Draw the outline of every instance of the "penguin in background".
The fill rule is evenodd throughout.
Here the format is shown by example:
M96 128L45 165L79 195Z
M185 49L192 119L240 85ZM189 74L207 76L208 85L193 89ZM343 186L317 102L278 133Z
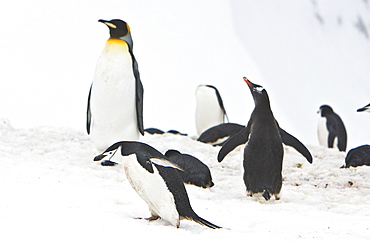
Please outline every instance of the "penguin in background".
M207 129L211 127L225 122L225 117L229 122L226 112L221 96L219 92L215 86L209 85L199 85L196 89L196 109L195 113L196 127L198 136Z
M241 144L247 143L244 148L243 160L244 174L243 176L247 191L247 196L252 196L255 194L261 194L267 202L273 195L277 201L281 198L279 195L282 185L282 167L284 151L283 147L283 143L293 147L298 151L312 164L312 156L306 147L296 138L280 128L271 110L269 99L267 92L262 86L253 83L245 77L243 79L247 84L253 97L255 103L255 107L252 113L249 121L246 127L236 134L227 140L218 153L218 161L221 162L227 154Z
M109 21L100 19L99 22L104 23L109 29L110 37L106 42L105 46L98 60L93 81L89 91L87 109L87 121L86 123L87 133L91 135L93 141L98 152L103 151L117 141L128 140L139 140L140 134L144 136L143 119L143 86L139 76L138 64L133 53L133 43L129 25L123 21L118 19L114 19Z
M161 218L177 228L180 226L180 220L184 219L191 220L213 229L222 228L198 216L192 209L185 186L177 170L182 170L177 165L169 160L160 152L147 144L133 141L123 141L114 144L107 149L104 153L95 157L94 160L97 161L101 160L107 156L112 156L117 153L120 154L121 159L119 163L124 164L124 169L128 180L132 187L138 194L148 205L151 215L147 220L156 220Z
M370 104L367 104L367 105L358 109L357 108L357 112L370 112Z
M211 127L203 132L197 139L197 141L205 143L211 144L214 146L222 146L227 140L229 138L237 133L245 127L246 126L235 123L224 123Z
M346 129L342 120L333 110L329 105L321 105L318 112L319 116L317 129L319 144L326 147L331 148L335 146L341 151L346 151L347 141L347 136Z

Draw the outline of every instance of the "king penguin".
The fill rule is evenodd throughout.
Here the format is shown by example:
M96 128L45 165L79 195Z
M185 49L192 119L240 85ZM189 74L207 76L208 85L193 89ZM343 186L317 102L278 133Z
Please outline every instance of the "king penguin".
M211 85L199 85L196 89L196 110L195 112L196 126L198 137L202 132L211 127L225 122L225 117L228 122L228 117L220 94L216 87Z
M317 130L318 137L320 145L325 147L332 148L336 145L339 151L346 151L347 140L347 136L346 129L342 120L339 115L335 113L331 107L327 105L321 105L318 112L319 116Z
M266 201L270 199L272 195L278 200L281 199L279 195L282 185L282 166L284 150L282 143L293 147L298 151L312 164L312 156L306 147L293 136L281 129L275 119L270 107L269 97L266 90L261 86L253 83L245 77L243 78L249 87L255 103L255 107L252 113L249 121L246 127L236 134L227 140L220 150L218 156L218 161L221 162L228 153L238 146L247 142L244 148L243 160L244 174L244 180L246 187L248 196L252 196L255 194L262 194Z
M132 141L124 141L113 144L105 152L100 155L96 156L94 160L98 161L107 156L111 156L118 152L122 158L118 163L122 162L128 181L141 198L148 204L152 216L147 220L156 220L161 218L177 228L180 226L180 220L185 219L191 220L208 227L214 229L219 227L198 216L193 210L190 204L189 198L183 182L178 172L180 168L174 163L170 161L159 151L145 143Z
M99 19L99 21L105 24L109 29L110 33L110 37L106 42L104 49L98 60L93 81L89 91L87 109L87 133L90 134L97 150L99 153L103 151L114 143L124 140L139 140L140 134L144 136L143 119L143 86L140 77L137 62L133 53L133 43L129 25L124 21L117 19L108 21Z

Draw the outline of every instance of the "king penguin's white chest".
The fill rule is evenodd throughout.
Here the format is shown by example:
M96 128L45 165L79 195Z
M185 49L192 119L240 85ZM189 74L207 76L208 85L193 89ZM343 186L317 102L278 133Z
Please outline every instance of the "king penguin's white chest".
M136 90L135 83L135 79L133 71L133 61L127 43L118 39L109 39L98 61L92 86L91 93L90 103L92 119L91 130L92 137L98 149L104 149L115 142L125 140L138 140L139 134L137 123L135 97Z
M144 169L138 162L135 154L128 156L124 157L122 161L127 178L133 188L143 200L147 203L152 215L159 216L173 225L178 226L180 218L178 212L176 208L175 202L173 194L169 191L168 187L156 168L154 166L154 173L151 173Z

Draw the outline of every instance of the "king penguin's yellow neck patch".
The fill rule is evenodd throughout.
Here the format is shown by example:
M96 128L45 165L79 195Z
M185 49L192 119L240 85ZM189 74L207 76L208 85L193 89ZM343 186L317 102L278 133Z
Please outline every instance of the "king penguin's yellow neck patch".
M107 41L107 43L112 44L126 44L126 42L120 39L116 38L109 38Z

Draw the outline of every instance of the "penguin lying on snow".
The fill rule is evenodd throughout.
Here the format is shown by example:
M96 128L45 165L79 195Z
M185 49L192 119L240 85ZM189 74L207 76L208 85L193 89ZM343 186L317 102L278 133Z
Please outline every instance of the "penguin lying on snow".
M269 200L272 194L276 200L280 199L279 195L282 185L282 164L284 151L282 143L293 147L297 150L312 164L312 156L306 147L297 139L280 128L271 111L268 95L265 89L261 86L253 83L244 77L244 80L248 85L253 97L255 103L255 107L252 113L249 121L246 127L229 139L220 150L218 156L218 161L221 162L228 153L238 146L247 142L244 149L244 158L243 162L244 170L244 180L247 190L247 195L252 196L257 193L261 193L265 200Z
M346 130L344 124L339 115L335 113L331 107L327 105L321 105L318 112L319 116L317 132L320 145L330 148L333 148L336 142L339 151L345 151L347 143L347 135Z
M152 216L147 220L154 220L161 218L178 228L180 225L180 220L185 219L192 220L200 224L214 229L219 227L198 216L192 209L184 184L177 170L179 169L176 164L170 161L160 152L147 144L139 142L134 142L125 141L116 143L111 146L103 153L95 157L95 161L100 160L109 155L114 155L117 151L122 157L121 163L124 164L124 169L128 180L133 188L148 205Z
M245 127L246 126L234 123L223 123L218 125L211 127L206 130L198 137L197 141L199 141L205 143L209 143L215 146L221 146L224 144L225 140L222 139L229 138L237 133Z
M224 105L220 94L216 87L211 85L199 85L196 90L196 110L195 114L196 122L196 126L198 135L200 135L202 132L210 127L223 123L224 123L226 117L228 119Z
M150 134L162 134L167 133L163 131L159 129L155 128L146 128L144 131ZM168 133L175 134L186 136L188 135L183 133L182 133L176 130L170 130L166 132Z
M188 154L183 154L176 150L171 150L166 151L165 155L170 161L178 165L182 169L178 171L184 183L191 184L201 187L206 188L211 188L214 184L212 181L211 173L209 169L205 164L195 157Z
M357 109L357 112L370 112L370 104L367 105L361 108Z
M144 135L143 122L143 87L140 78L137 62L133 53L133 43L129 26L126 22L116 19L111 21L103 20L98 21L106 24L110 32L110 37L106 42L105 47L97 63L94 78L88 95L87 114L87 120L86 125L88 134L90 134L98 152L102 152L113 143L123 140L138 140L140 135Z
M370 145L363 145L356 148L351 149L347 154L345 160L345 165L340 168L344 168L355 167L365 165L370 166Z

